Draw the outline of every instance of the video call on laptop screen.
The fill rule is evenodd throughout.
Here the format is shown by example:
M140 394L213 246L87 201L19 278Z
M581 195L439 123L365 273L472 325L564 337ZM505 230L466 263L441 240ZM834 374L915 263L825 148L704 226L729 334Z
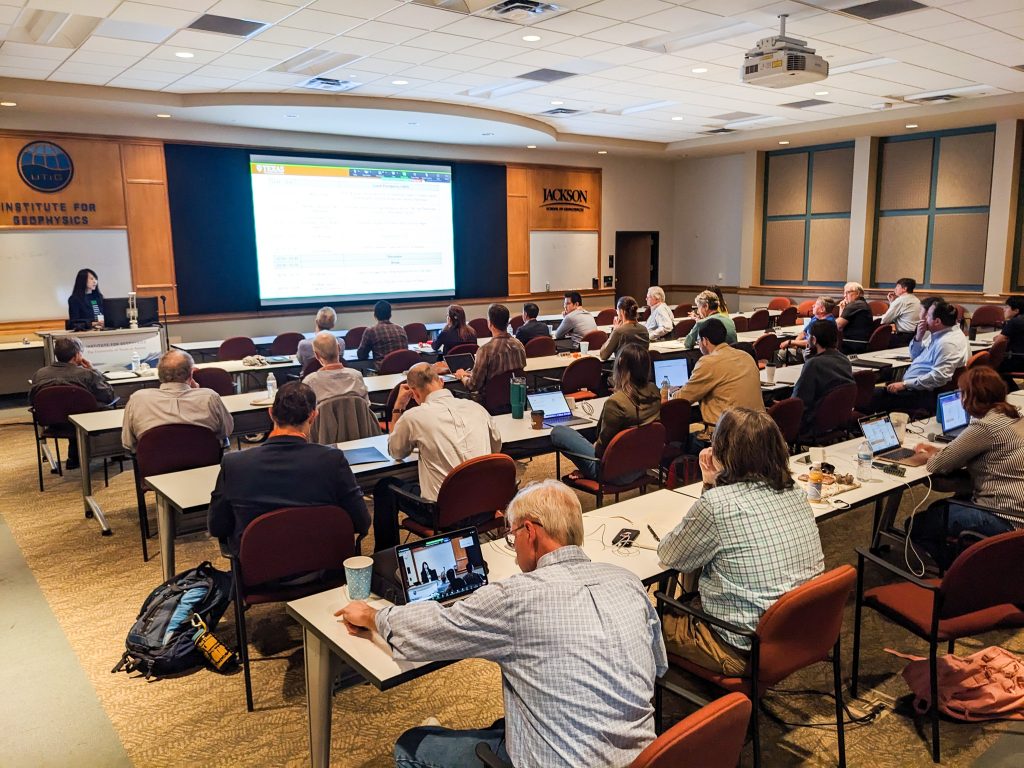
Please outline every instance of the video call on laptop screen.
M959 390L939 395L937 413L943 432L947 432L967 425L968 421L968 416L962 404Z
M871 447L873 454L877 454L900 446L893 426L887 416L880 418L863 421L860 424L864 435Z
M407 603L414 603L426 601L445 601L449 599L468 595L487 583L484 561L475 528L469 528L397 547L397 555Z
M561 392L555 391L555 392L528 394L528 400L531 410L539 411L543 411L546 419L553 417L565 416L570 415L570 409L564 396Z
M680 359L658 360L654 362L655 385L660 387L664 379L667 377L669 382L670 387L675 388L685 386L688 381L689 374L687 360L680 357Z

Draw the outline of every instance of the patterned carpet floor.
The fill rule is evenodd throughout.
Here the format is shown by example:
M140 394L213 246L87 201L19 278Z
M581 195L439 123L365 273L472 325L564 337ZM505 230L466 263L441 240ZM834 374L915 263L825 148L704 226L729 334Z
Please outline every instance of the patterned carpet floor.
M279 605L252 609L249 620L256 712L246 713L241 672L225 676L206 670L154 681L109 672L122 654L124 638L145 596L161 581L156 539L151 544L151 561L142 561L131 472L113 469L109 487L103 487L101 471L95 466L94 488L115 535L101 538L96 522L83 518L78 471L46 478L46 493L38 493L31 426L11 423L0 426L0 510L135 766L155 767L202 763L214 766L307 766L308 760L301 634ZM481 727L502 715L500 672L494 664L468 659L385 693L366 685L346 690L334 697L332 765L366 767L391 765L391 746L400 733L432 716L451 727ZM868 725L847 728L847 753L850 766L930 766L926 722L914 719L900 702L909 692L899 673L904 663L882 651L886 647L923 655L924 644L868 611L866 615L862 662L862 693L885 705L884 713ZM822 728L781 726L765 717L763 732L765 766L836 765L833 700L823 695L777 692L766 697L766 707L788 723L827 724ZM872 511L862 506L821 524L827 567L854 560L853 547L867 543ZM944 766L969 766L1008 726L1004 723L973 725L942 722ZM227 570L215 544L202 532L181 537L176 547L179 571L207 559ZM789 691L831 692L831 666L822 664L793 676L783 687ZM1007 632L960 644L960 654L993 644L1024 652L1024 633ZM526 465L525 480L554 476L554 459L542 456ZM852 599L844 627L844 675L849 675L852 628ZM230 610L215 632L228 646L235 646L234 622ZM673 719L685 715L690 707L669 696L667 711ZM752 764L749 743L742 764ZM585 510L594 507L591 498L582 498Z

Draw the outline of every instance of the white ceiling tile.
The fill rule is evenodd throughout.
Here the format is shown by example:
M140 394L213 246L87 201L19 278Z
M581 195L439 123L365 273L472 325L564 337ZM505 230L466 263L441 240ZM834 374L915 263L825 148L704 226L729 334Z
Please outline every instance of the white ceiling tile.
M148 24L167 27L178 28L188 26L200 15L196 12L188 10L181 10L165 7L149 5L138 2L123 2L114 12L110 14L109 18L120 21Z
M318 0L310 6L317 10L355 15L364 19L375 18L395 9L402 4L405 0Z
M220 90L234 85L236 81L229 78L215 78L196 75L192 75L181 79L166 90L185 92L192 90Z
M190 50L194 48L204 50L225 52L237 46L242 41L234 37L193 30L181 30L167 40L166 44L176 46L182 50Z
M402 71L408 67L406 63L391 60L369 57L359 60L358 66L361 71L365 71L387 75L394 74Z
M274 93L281 91L283 87L275 84L261 83L255 82L251 79L241 82L224 90L230 92L253 93L263 92Z
M479 41L471 38L447 34L442 32L430 32L414 39L410 44L416 47L444 52L452 52L462 50L474 45Z
M982 21L987 25L996 29L1007 31L1015 27L1024 26L1024 8L1003 13L982 17Z
M431 65L436 67L467 72L473 72L478 68L490 63L490 60L456 54L447 54L432 61Z
M465 86L472 87L481 87L494 85L496 81L493 78L473 72L463 72L446 79L445 82L459 83Z
M80 50L88 50L100 52L120 54L138 57L144 56L155 50L158 46L148 43L101 37L90 37L80 46Z
M122 66L111 66L96 64L79 63L67 61L56 70L56 74L81 74L94 76L98 77L102 76L108 79L121 73L126 68Z
M933 27L928 30L927 39L932 42L943 42L973 35L982 34L991 31L990 27L971 21L965 20L939 27Z
M624 45L628 45L661 35L664 31L629 23L622 23L585 35L589 38Z
M369 21L347 31L344 36L394 44L400 44L417 37L421 34L421 30L409 27L375 21Z
M284 27L279 25L271 27L252 39L252 42L263 42L307 48L316 47L319 43L332 37L333 33L322 32Z
M637 19L637 23L645 26L655 28L664 32L686 32L704 30L727 23L718 15L690 8L675 7L658 13Z
M574 36L579 36L612 26L617 22L611 18L580 12L570 12L533 25L532 30L550 30Z
M16 56L28 59L42 59L56 61L64 60L72 53L72 49L60 48L48 46L10 41L5 41L0 49L6 56Z
M73 83L88 85L105 85L111 78L105 74L84 73L80 73L57 70L50 75L47 79L54 82Z
M197 67L210 62L222 55L220 52L195 49L188 50L193 54L192 58L184 59L179 57L175 54L183 49L179 47L167 45L156 47L143 61L161 61L188 66Z
M310 9L304 9L292 14L280 22L280 26L325 33L340 34L364 22L359 17L322 12Z
M388 57L398 61L402 61L411 64L423 64L439 57L442 52L422 48L418 48L407 46L395 46L387 50Z
M5 5L0 5L0 24L8 25L13 23L21 11L21 8Z
M507 60L518 55L530 52L530 48L497 43L490 41L486 41L477 43L459 51L462 55L473 56L485 59L500 61Z
M546 47L571 56L586 57L598 55L610 50L614 50L614 46L605 42L580 37L576 37Z
M375 55L389 48L389 44L375 41L355 39L343 36L339 36L321 43L316 47L321 50L327 50L359 56Z
M546 68L555 69L563 69L567 63L578 61L577 59L559 54L553 51L543 50L533 51L511 58L508 62L522 65L526 69Z
M933 27L943 26L961 21L959 17L944 10L933 8L904 13L878 19L873 22L877 26L903 32L913 33Z
M149 61L143 63L125 70L122 74L123 77L130 77L136 79L159 83L166 85L175 81L190 73L181 71L174 72L162 70L149 65Z
M44 70L24 68L9 66L0 63L0 76L23 79L42 80L46 79L52 69L50 68Z
M403 76L407 75L419 81L437 81L446 79L459 74L458 70L441 68L430 65L428 66L417 66L405 68L402 72Z
M516 25L488 19L473 17L464 17L459 20L442 28L444 33L475 38L479 40L493 39L503 35L517 32L521 29ZM525 31L519 34L528 34Z
M101 64L113 66L127 67L136 63L139 57L127 55L107 53L80 49L70 56L66 61L90 64Z
M430 8L420 5L408 4L386 13L379 17L379 21L413 27L423 30L433 30L453 23L462 18L462 14L442 9Z
M233 49L231 53L270 59L277 61L288 59L307 50L307 46L286 45L268 42L260 39L253 39L245 42Z
M143 69L152 72L158 72L163 73L168 76L173 75L175 78L184 76L191 73L205 65L206 62L195 62L195 60L185 61L179 60L173 61L154 58L144 58L134 66L135 69Z
M155 25L105 19L99 23L93 32L93 36L99 36L143 42L159 43L164 41L175 32L175 28Z
M657 0L603 0L586 6L586 12L603 16L619 21L631 21L639 17L659 12L673 7L671 4Z
M245 81L247 83L256 83L271 84L283 87L289 86L304 82L308 79L308 75L298 75L290 73L264 71L253 76Z
M138 0L144 4L162 7L167 7L180 10L187 10L199 13L205 12L215 4L217 0Z
M254 74L257 70L251 70L233 67L219 66L215 64L207 65L195 71L190 77L201 77L231 79L235 81L244 79Z
M261 57L245 56L232 52L221 56L214 61L213 64L224 67L233 67L254 72L264 70L279 64L282 60Z
M122 75L112 79L106 83L109 87L123 88L135 90L146 90L157 91L162 89L167 84L163 82L147 80Z
M276 23L296 10L294 6L260 0L220 0L206 12L211 14L229 17L269 23Z
M523 72L523 66L519 64L504 62L493 62L475 70L477 73L498 78L514 78Z
M1019 0L967 0L967 2L957 2L946 5L946 10L966 18L977 18L1019 9L1020 5ZM935 4L933 0L931 4Z
M31 8L105 18L120 4L120 0L30 0L26 6Z
M420 86L414 91L417 95L422 97L443 96L453 96L463 92L466 88L464 85L452 82L435 82Z

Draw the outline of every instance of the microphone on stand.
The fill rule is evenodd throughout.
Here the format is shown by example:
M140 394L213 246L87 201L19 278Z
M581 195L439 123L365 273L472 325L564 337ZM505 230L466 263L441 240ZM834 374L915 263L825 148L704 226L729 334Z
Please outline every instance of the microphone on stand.
M169 348L169 340L167 318L166 299L165 295L159 295L162 305L162 321L164 340L164 351L166 352Z

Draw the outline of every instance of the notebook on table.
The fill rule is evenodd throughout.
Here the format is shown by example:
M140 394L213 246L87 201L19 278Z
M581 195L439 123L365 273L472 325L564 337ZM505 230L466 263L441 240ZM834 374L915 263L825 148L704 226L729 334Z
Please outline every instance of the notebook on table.
M887 461L908 466L920 466L926 463L929 455L916 452L912 449L902 447L888 414L885 415L866 417L860 420L859 425L872 450L873 458L877 460Z
M574 416L563 393L559 391L529 394L527 400L531 411L544 411L544 427L567 426L592 423L590 419L583 418Z
M938 395L936 414L938 422L942 431L942 435L936 435L935 440L942 442L950 442L964 430L969 422L969 417L963 406L960 391L956 390L950 392L945 392Z
M474 526L398 546L395 551L405 604L434 601L444 605L466 597L488 583L486 566L481 551L478 533Z
M665 379L667 378L671 395L687 384L689 377L688 361L684 358L660 360L654 361L654 384L660 388Z

